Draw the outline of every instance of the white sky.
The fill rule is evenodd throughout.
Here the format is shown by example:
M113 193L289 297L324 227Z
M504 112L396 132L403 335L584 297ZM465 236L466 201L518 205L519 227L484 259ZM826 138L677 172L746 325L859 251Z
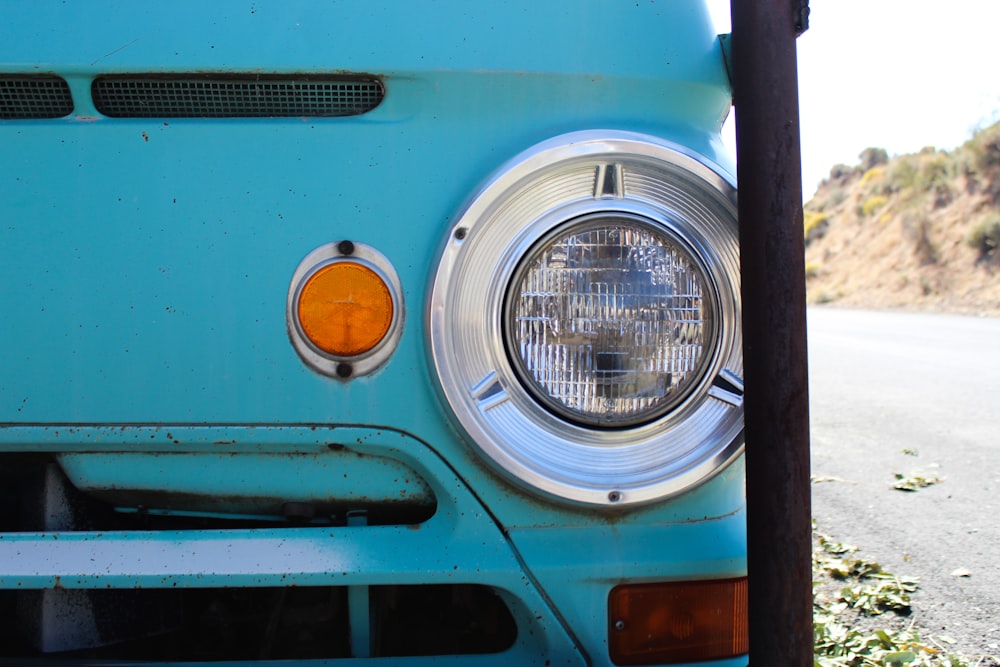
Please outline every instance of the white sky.
M911 0L810 0L810 28L798 41L799 94L804 196L808 200L834 164L857 164L860 152L867 147L883 147L892 155L917 152L925 145L950 150L964 143L976 128L1000 120L1000 75L996 74L1000 56L996 34L1000 24L1000 0L951 0L941 3L924 3ZM723 29L728 30L728 0L707 0Z

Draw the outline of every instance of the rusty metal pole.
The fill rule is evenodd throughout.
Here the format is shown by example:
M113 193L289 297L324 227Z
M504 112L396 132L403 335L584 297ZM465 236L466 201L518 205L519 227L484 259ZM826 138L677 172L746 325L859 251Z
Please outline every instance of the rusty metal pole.
M806 27L808 0L732 0L732 69L736 119L745 365L745 411L748 511L748 555L750 630L750 664L754 667L805 667L813 664L811 564L811 531L808 392L801 169L795 39Z

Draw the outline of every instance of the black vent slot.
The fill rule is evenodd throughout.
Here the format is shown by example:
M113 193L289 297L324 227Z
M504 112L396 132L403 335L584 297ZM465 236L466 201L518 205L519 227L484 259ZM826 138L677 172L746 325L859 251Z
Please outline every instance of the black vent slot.
M6 120L59 118L71 114L74 108L72 97L67 82L59 77L48 75L32 75L0 74L0 119Z
M289 117L333 117L359 115L374 109L384 98L384 87L379 80L307 75L223 75L168 74L164 75L112 75L96 78L92 86L93 101L97 110L105 116L123 118L180 118Z
M499 654L513 646L518 636L517 622L504 600L490 587L473 584L378 586L357 590L367 604L353 610L347 587L228 588L98 589L0 590L0 664L124 665L140 661L179 663L247 660L266 665L272 659L287 667L291 660L345 660L364 651L351 645L351 624L358 623L370 628L368 651L372 656L386 658ZM351 616L366 611L368 617Z

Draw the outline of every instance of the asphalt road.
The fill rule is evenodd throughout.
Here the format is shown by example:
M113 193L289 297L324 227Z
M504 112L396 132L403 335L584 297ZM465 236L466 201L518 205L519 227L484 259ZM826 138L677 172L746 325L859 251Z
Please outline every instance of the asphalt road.
M1000 414L1000 319L811 308L808 313L813 511L819 530L860 548L860 554L896 574L919 577L920 588L914 597L913 620L929 634L954 638L954 651L970 656L1000 655ZM942 479L935 484L910 493L892 489L896 474Z

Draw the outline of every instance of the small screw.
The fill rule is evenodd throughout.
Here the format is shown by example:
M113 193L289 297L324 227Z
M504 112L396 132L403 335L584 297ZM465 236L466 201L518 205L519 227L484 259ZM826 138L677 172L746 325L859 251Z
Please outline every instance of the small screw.
M617 491L613 491L608 494L608 498L609 502L614 503L620 502L622 498L621 492Z
M619 632L624 631L624 630L626 626L625 622L621 620L617 620L614 625L615 630Z
M339 252L343 255L351 255L355 252L355 247L354 243L348 240L344 240L339 242L337 247Z
M353 372L353 368L351 364L344 362L337 364L336 373L339 377L343 378L347 378L351 376Z
M463 227L457 228L454 233L455 240L462 240L466 237L467 233L467 229Z

